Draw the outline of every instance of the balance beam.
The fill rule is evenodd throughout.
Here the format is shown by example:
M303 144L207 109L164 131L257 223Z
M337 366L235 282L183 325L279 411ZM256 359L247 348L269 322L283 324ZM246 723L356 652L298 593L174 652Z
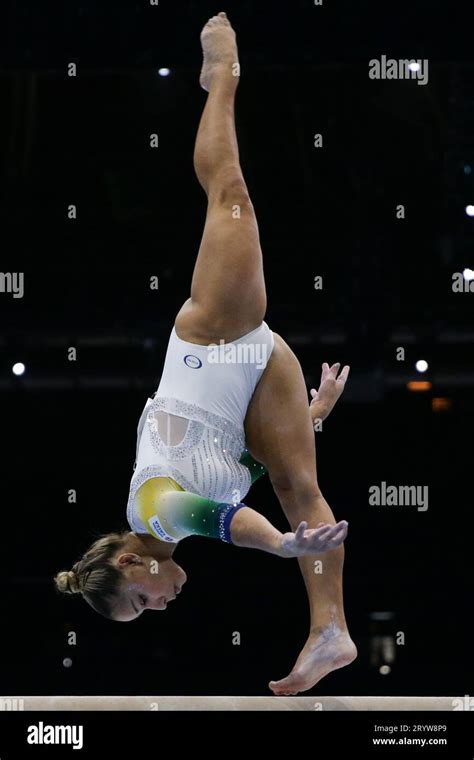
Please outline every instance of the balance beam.
M330 697L242 697L213 696L207 697L175 696L15 696L11 697L0 697L0 711L189 711L381 711L453 711L454 705L460 701L461 697L392 697L388 696Z

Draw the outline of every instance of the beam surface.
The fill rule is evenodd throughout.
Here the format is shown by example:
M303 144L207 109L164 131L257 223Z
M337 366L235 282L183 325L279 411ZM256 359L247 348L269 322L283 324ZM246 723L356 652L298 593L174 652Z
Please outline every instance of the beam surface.
M215 696L207 697L175 696L13 696L0 698L0 711L16 710L35 711L161 711L275 711L321 711L420 711L425 710L452 711L461 698L449 697L389 697L385 696L333 697L242 697Z

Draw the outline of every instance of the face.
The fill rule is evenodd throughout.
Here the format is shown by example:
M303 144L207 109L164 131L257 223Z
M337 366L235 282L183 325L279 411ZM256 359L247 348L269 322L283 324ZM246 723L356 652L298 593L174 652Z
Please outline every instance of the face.
M170 602L176 599L187 579L186 572L170 558L159 562L152 558L129 553L120 555L117 559L117 565L122 570L123 578L120 593L113 608L113 619L121 621L131 621L140 616L144 610L165 610Z

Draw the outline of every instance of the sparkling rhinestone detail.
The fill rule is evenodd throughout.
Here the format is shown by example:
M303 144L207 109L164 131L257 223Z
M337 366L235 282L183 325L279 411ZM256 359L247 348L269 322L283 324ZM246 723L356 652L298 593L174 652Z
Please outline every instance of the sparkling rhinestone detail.
M234 509L234 506L231 504L221 511L219 515L219 538L223 541L228 542L225 537L225 519L230 510Z

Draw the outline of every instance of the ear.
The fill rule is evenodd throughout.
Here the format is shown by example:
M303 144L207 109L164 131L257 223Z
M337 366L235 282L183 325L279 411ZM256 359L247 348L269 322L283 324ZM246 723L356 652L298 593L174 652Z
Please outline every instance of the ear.
M121 553L117 558L117 564L120 566L138 565L143 564L143 560L139 555L132 553Z

